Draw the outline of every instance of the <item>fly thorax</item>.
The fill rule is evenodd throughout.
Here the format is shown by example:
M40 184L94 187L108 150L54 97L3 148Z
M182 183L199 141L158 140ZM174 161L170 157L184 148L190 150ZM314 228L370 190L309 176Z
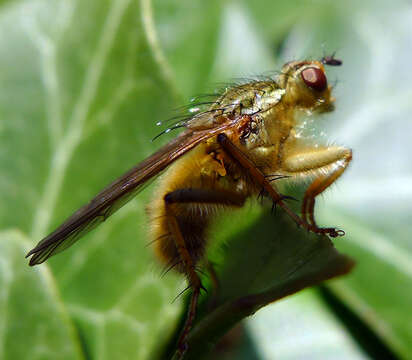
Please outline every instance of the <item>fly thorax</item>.
M266 112L277 104L282 98L285 93L285 89L275 89L268 91L256 91L253 98L246 102L246 100L242 106L241 111L241 115L253 115L259 113Z
M263 123L263 119L259 115L255 115L250 117L250 121L247 122L240 130L239 136L239 140L240 144L244 146L248 149L254 148L262 142L262 137L265 137L265 133Z

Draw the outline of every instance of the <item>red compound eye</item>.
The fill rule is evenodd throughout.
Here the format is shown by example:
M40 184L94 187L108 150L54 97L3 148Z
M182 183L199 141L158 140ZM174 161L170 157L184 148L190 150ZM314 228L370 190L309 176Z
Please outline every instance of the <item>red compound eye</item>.
M321 69L314 67L308 67L301 72L301 76L306 85L311 88L315 90L320 92L325 90L327 87L327 81L326 77L324 73Z

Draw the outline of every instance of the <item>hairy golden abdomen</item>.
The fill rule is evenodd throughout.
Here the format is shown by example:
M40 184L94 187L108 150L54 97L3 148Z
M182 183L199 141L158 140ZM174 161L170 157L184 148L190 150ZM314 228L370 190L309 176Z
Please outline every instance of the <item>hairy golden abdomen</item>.
M148 207L150 231L151 238L155 241L155 251L161 261L169 267L173 267L179 271L184 272L185 270L176 247L174 236L169 226L168 216L175 216L188 251L195 265L203 257L206 244L208 226L213 216L220 210L229 206L223 204L199 202L166 204L164 199L166 195L181 189L202 189L231 191L244 201L248 195L248 190L242 186L242 179L236 177L232 170L229 174L225 167L225 159L217 155L218 151L212 152L207 144L202 144L173 164L163 175L155 192L154 199Z

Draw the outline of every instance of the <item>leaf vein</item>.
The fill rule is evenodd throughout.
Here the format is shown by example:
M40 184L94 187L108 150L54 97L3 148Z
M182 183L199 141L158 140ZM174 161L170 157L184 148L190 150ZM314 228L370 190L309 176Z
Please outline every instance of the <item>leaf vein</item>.
M52 157L49 175L37 210L35 214L31 234L33 238L39 238L43 236L47 230L51 219L58 195L60 191L68 165L75 150L81 141L84 125L94 98L95 98L99 83L111 48L112 48L117 31L123 16L131 0L123 0L114 2L102 30L102 34L93 57L86 72L84 84L69 122L68 129L63 139L59 144L55 153Z

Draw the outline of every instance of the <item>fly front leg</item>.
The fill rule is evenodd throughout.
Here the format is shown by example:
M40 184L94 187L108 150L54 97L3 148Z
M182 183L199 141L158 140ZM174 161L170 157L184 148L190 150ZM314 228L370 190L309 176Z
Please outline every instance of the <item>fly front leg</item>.
M183 264L183 268L189 283L189 287L193 290L188 310L187 317L178 341L178 353L181 358L187 349L186 339L191 329L196 313L197 304L202 286L201 281L195 269L196 260L191 253L187 242L183 235L185 233L182 228L182 224L179 224L179 212L176 207L185 204L204 204L205 206L212 205L223 205L237 207L244 206L245 197L236 193L224 190L208 189L195 189L190 188L176 190L165 195L164 199L169 230L172 235L179 257ZM204 246L204 244L199 244L199 246Z
M314 231L313 227L293 212L284 201L286 198L279 193L274 185L272 185L270 180L248 157L248 156L231 141L226 134L222 133L217 136L217 140L227 154L231 156L249 175L258 184L263 188L261 189L268 194L276 205L278 205L294 220L297 225L309 230Z
M314 197L321 192L333 182L344 170L351 158L351 150L340 148L327 148L332 151L319 151L313 148L312 152L319 152L319 154L311 155L307 152L290 156L286 164L278 168L280 175L311 175L316 167L319 172L317 176L321 183L314 181L305 194L304 204L304 208L309 210L312 214L310 217L313 222L308 222L307 217L301 218L292 211L283 200L285 199L270 182L263 172L249 159L247 155L232 142L226 134L222 133L217 136L217 140L227 154L233 157L242 167L262 188L272 199L279 206L295 221L297 225L318 234L326 234L334 238L344 234L334 228L319 228L314 221L313 213L314 201ZM326 175L322 175L322 171L328 166L333 167L337 167L337 169L330 171ZM337 152L331 149L339 149Z
M281 171L297 177L306 178L314 178L312 182L306 190L302 204L302 218L311 225L316 232L325 230L330 236L335 237L345 234L342 230L331 231L331 228L322 229L317 226L314 216L315 197L321 193L326 189L344 172L352 158L352 151L343 147L331 146L332 147L314 148L306 149L284 158L282 164Z

